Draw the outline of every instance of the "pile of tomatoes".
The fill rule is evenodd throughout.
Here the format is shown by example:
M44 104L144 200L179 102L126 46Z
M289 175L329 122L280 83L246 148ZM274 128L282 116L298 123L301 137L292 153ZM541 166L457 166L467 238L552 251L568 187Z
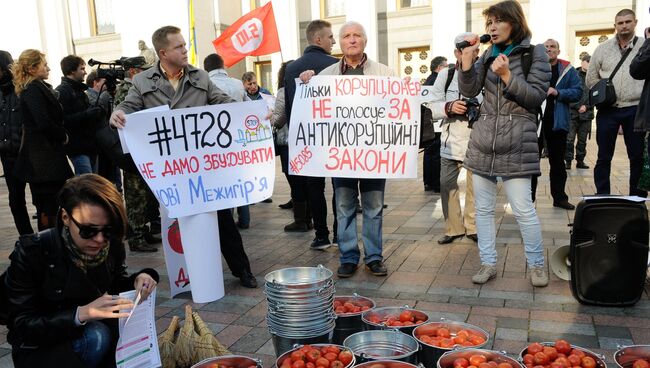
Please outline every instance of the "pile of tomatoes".
M530 343L524 353L523 358L523 362L527 368L583 368L596 368L597 364L596 360L592 357L586 355L584 351L576 348L572 348L571 344L561 339L556 341L553 346L548 345L546 346L539 343Z
M650 359L637 359L633 362L632 367L633 368L650 368Z
M358 313L366 311L370 309L370 307L364 303L351 299L346 300L342 299L335 299L333 303L334 310L336 314L345 314Z
M482 345L486 342L486 338L481 333L467 329L462 329L454 333L452 333L447 327L440 327L434 324L420 326L416 331L416 337L422 342L426 344L442 348L451 348L456 345L468 347L474 347Z
M498 363L493 360L489 360L485 355L481 354L474 354L469 357L469 359L465 358L458 358L453 361L453 368L513 368L512 364L505 362Z
M236 368L239 366L231 366L214 362L216 363L211 363L205 368ZM246 368L257 368L257 365L251 365Z
M315 346L305 345L304 346L291 352L289 356L283 359L279 368L343 368L349 365L353 359L353 353L349 350L343 350L334 345Z
M412 326L418 325L425 322L427 320L417 318L413 310L404 310L398 315L388 315L381 317L377 315L370 315L365 318L370 322L376 324L384 324L387 326L395 327Z

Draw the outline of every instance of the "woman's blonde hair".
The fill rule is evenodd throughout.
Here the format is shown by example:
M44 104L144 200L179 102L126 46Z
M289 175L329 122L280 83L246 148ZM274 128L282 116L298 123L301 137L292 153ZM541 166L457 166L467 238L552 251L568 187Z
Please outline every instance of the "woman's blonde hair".
M32 69L46 62L45 54L36 49L27 49L21 53L17 61L13 64L12 68L13 80L15 87L16 94L19 95L24 91L28 84L35 80L35 76L31 73Z

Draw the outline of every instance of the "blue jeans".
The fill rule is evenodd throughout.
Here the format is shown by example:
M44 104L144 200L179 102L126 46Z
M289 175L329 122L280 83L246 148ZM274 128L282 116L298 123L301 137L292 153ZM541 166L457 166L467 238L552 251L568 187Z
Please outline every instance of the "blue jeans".
M594 171L594 180L597 194L610 194L610 183L611 161L613 157L616 143L619 126L622 126L624 139L630 166L629 183L629 195L636 195L644 197L648 194L636 188L642 171L643 161L643 137L642 133L634 132L634 122L637 106L631 106L623 108L612 108L599 110L596 117L597 130L596 134L596 138L598 146L598 156Z
M358 264L360 257L360 251L358 246L356 204L360 190L363 213L362 236L364 248L364 263L369 263L377 260L382 261L382 228L385 179L333 178L336 200L337 232L341 264L347 263Z
M250 212L249 205L244 205L246 206L237 207L238 222L244 225L249 225L250 223Z
M72 341L72 350L77 354L84 365L88 367L95 367L102 361L108 352L111 345L111 333L109 327L100 321L89 321L84 327L82 337Z
M503 177L502 179L507 198L519 226L524 245L528 267L540 267L544 265L543 242L540 222L531 198L531 177ZM497 265L497 254L495 244L496 234L495 217L497 178L484 176L473 173L473 184L479 252L482 264Z
M97 165L97 155L70 155L69 157L72 162L75 171L75 175L78 176L82 174L91 173L96 173Z

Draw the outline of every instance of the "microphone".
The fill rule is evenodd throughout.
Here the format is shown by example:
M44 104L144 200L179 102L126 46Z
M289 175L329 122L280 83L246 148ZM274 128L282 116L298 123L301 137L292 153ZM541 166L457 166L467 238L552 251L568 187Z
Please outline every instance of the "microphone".
M469 41L465 40L460 42L459 41L456 45L457 50L461 50L471 45ZM485 35L480 36L479 41L481 43L485 43L491 40L491 36L487 34L483 34Z

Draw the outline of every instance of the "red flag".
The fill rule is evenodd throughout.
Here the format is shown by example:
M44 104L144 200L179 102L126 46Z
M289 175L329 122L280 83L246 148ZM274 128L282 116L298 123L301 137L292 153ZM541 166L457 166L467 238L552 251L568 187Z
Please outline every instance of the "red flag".
M246 56L259 56L281 51L273 10L270 0L267 4L248 13L240 18L223 32L213 43L217 52L223 59L226 67L230 67L242 59Z

